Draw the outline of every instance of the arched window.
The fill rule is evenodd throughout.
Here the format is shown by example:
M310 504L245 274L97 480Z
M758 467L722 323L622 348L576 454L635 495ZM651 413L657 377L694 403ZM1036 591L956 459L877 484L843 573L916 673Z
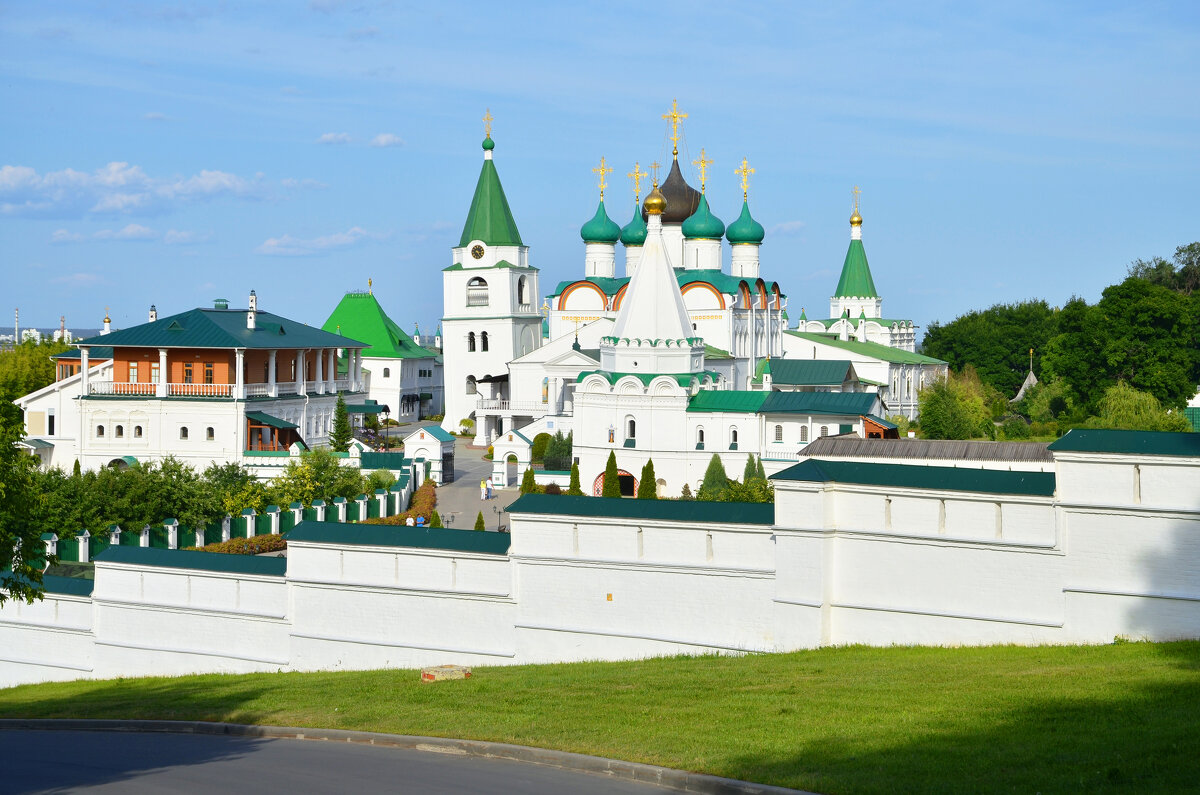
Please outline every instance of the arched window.
M142 438L143 434L143 430L142 426L138 425L134 427L134 434L133 434L135 438Z
M912 395L912 379L911 375L906 377L906 397L911 399Z
M102 439L105 435L105 427L102 425L98 425L96 428L96 436Z
M632 417L626 417L626 440L636 440L636 420Z
M390 378L390 368L383 368L383 377L386 378Z
M180 427L179 436L180 440L187 440L189 437L189 432L187 426L182 426L184 427Z
M730 444L729 445L729 449L734 450L738 449L738 432L736 427L731 427L729 433Z
M801 426L800 431L800 439L801 443L808 443L808 426Z
M775 425L775 442L783 442L783 425Z
M527 286L527 278L523 276L518 279L517 292L518 304L523 305L528 304L529 300Z
M474 277L468 281L466 291L466 306L487 306L489 302L488 297L488 286L486 281L480 277Z
M466 394L471 395L477 394L477 386L475 376L468 376L466 380Z
M481 351L487 352L489 348L488 341L488 333L485 331L480 334L481 347Z
M704 450L705 438L705 432L703 428L698 428L696 434L696 449L700 450Z
M829 430L828 426L823 425L820 429L820 434L819 432L820 437L827 437L829 434Z
M474 332L469 332L467 336L467 351L472 352L476 351L476 336Z
M123 438L124 434L124 429L123 425L115 425L115 434L114 434L116 438Z
M213 441L215 438L215 429L211 426L206 428L206 439L209 441Z

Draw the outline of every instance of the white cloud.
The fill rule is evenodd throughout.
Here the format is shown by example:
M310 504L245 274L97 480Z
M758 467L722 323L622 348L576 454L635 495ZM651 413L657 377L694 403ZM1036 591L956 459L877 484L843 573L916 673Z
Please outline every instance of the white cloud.
M163 235L163 242L169 245L187 244L203 242L209 239L211 235L198 233L191 231L170 229Z
M374 147L386 147L403 146L405 143L403 139L391 133L380 133L371 140L370 144Z
M310 256L333 250L348 248L362 243L381 239L387 236L369 232L361 227L355 226L346 231L308 239L297 238L287 234L274 238L269 238L255 249L257 253L276 256Z
M797 233L805 227L806 223L800 220L793 220L776 224L770 228L771 234L780 234L785 235Z
M124 162L113 162L92 172L77 171L69 168L40 174L30 166L0 165L0 215L21 216L79 217L89 214L118 214L136 212L147 214L166 212L181 204L218 198L265 199L274 195L273 186L260 172L249 178L218 170L203 170L193 176L155 177L147 174L141 167ZM278 184L288 188L313 186L307 180L285 180Z
M330 132L322 135L317 139L317 143L324 144L348 144L351 140L350 134L345 133L338 133Z
M80 233L75 232L71 232L65 229L59 229L52 233L50 243L65 243L78 242L84 239L85 236Z
M148 227L135 223L131 223L118 230L99 230L92 236L99 240L140 241L151 240L157 237L156 233Z

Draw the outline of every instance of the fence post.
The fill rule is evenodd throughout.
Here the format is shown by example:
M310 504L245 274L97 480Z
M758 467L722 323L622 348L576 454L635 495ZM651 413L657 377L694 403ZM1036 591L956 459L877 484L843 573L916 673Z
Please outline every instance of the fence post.
M367 504L368 500L366 494L360 494L355 499L355 501L358 506L358 521L361 522L368 518Z
M53 555L57 555L57 549L58 535L52 532L41 534L41 539L45 545L46 562L43 571L49 567L49 556Z
M270 522L270 534L275 535L279 535L280 531L280 508L276 505L269 505L266 510L268 514Z
M375 490L374 494L379 506L380 517L385 517L389 516L391 512L388 509L388 492L384 489L380 488L380 489Z
M326 516L327 508L326 503L322 500L318 499L313 501L312 506L316 512L316 521L323 522L326 520Z
M150 525L145 525L140 532L139 537L139 546L145 548L150 546Z
M120 545L120 540L121 530L118 524L113 524L108 527L110 545Z
M90 562L90 535L86 528L75 535L78 542L78 562L85 563Z
M201 525L193 528L194 544L197 548L204 548L206 541L206 525Z
M221 541L226 542L230 541L231 537L232 516L227 515L222 519L221 536Z
M168 549L179 549L179 535L178 537L179 525L178 520L174 518L168 518L162 522L167 532L168 542Z
M245 530L245 537L249 538L253 537L255 528L255 520L258 513L252 508L246 508L241 512L241 516Z
M343 523L347 523L347 506L348 504L346 498L340 496L334 498L335 507L337 511L338 518L338 522Z
M303 520L303 512L304 510L302 502L294 502L289 505L289 509L293 515L293 527L299 525Z

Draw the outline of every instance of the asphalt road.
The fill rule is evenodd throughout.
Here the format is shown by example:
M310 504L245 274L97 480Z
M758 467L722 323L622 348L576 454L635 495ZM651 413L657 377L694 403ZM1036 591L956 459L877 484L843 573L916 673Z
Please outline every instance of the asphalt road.
M667 790L651 785L519 762L328 741L248 738L160 733L53 731L6 731L1 733L0 793L87 792L154 793L205 793L212 792L301 795L317 793L571 793L577 795L608 793L662 793Z

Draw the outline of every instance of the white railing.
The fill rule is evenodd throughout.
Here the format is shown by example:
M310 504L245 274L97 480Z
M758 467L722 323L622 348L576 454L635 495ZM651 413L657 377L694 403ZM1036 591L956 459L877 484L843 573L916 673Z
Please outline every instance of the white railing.
M234 385L230 384L178 383L169 383L168 388L168 395L172 397L205 397L228 398L233 396Z
M295 382L291 381L287 382L277 382L276 387L276 395L294 395L299 393Z
M530 303L524 303L519 305L517 311L520 313L529 313L533 312L533 305Z
M467 287L467 306L487 306L489 302L488 295L488 287Z
M93 395L139 396L154 396L156 393L157 383L136 383L105 381L88 381L88 394Z
M502 399L484 399L477 402L476 407L478 411L522 412L535 416L539 416L549 412L549 404L536 401L514 401Z
M266 397L271 395L271 385L266 383L245 384L245 393L247 398L254 397Z
M343 392L351 391L351 379L338 379L334 381L334 391Z

